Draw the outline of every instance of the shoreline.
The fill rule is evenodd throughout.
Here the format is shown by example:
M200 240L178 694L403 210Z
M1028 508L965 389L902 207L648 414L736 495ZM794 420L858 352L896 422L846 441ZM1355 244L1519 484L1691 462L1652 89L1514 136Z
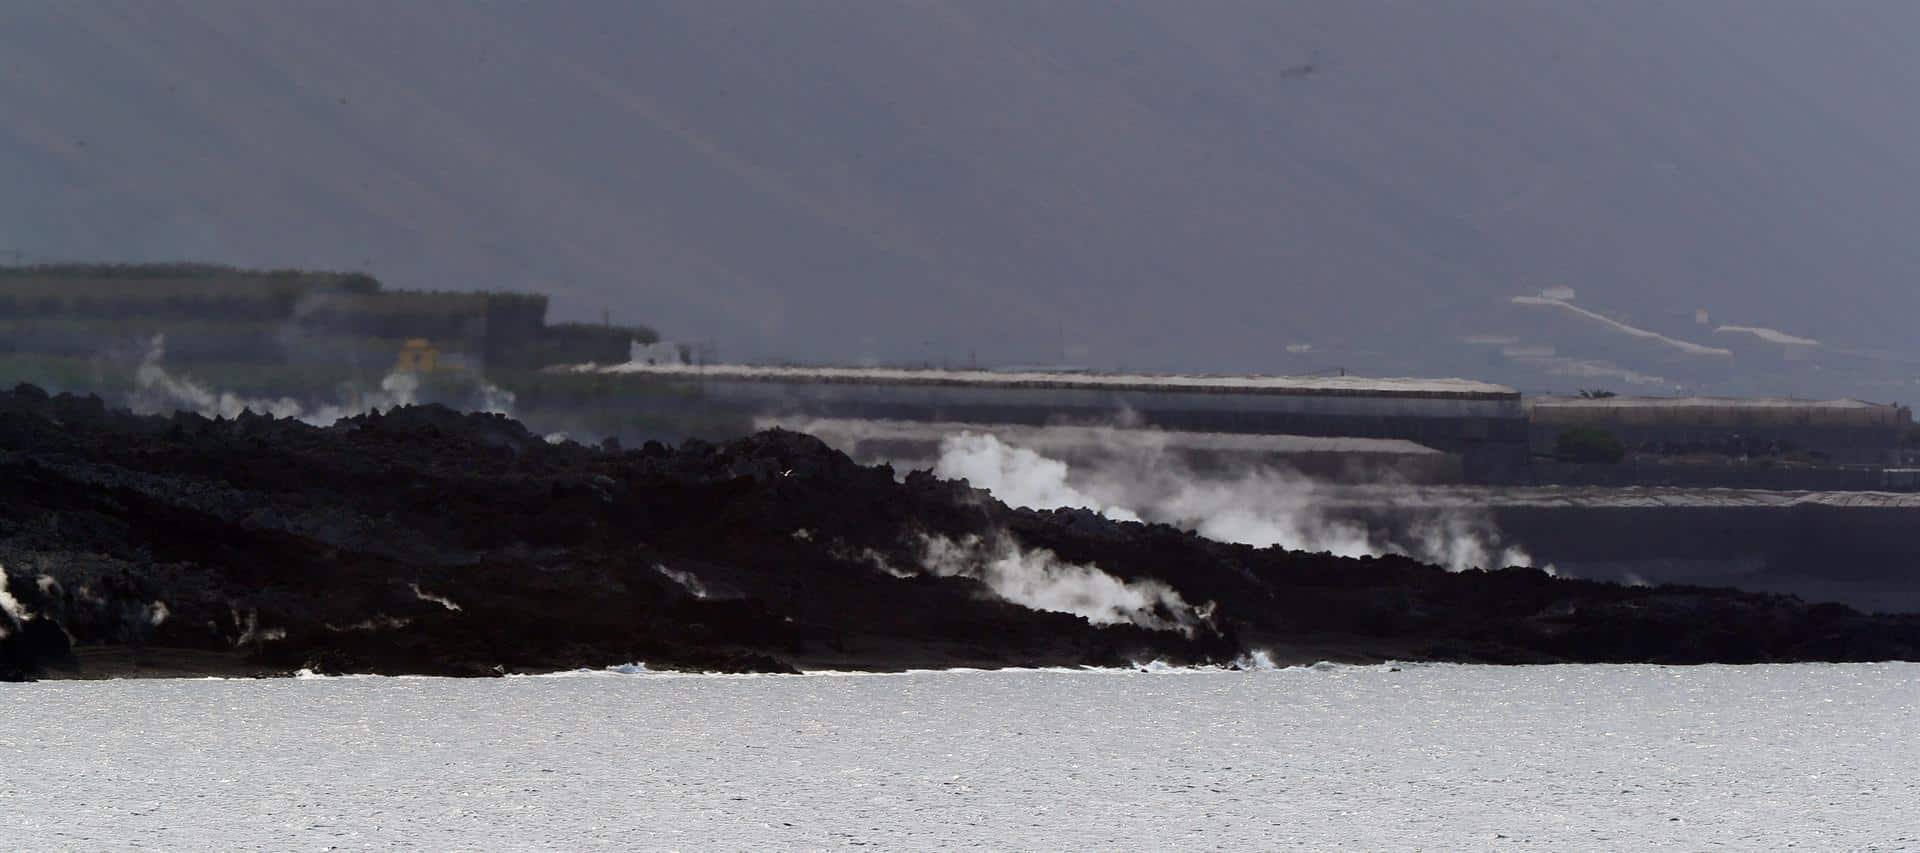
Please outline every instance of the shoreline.
M7 604L0 616L0 677L266 677L301 672L484 676L647 661L655 668L701 672L777 672L1130 665L1224 666L1262 651L1276 663L1427 661L1475 663L1738 663L1920 659L1920 615L1875 615L1783 595L1691 586L1639 587L1565 578L1522 567L1452 571L1402 556L1350 557L1221 543L1169 525L1116 521L1085 510L1017 510L963 481L860 465L811 436L774 429L719 446L697 441L629 450L549 443L509 418L424 406L349 418L326 428L249 413L234 420L130 415L98 400L22 389L0 394L0 543Z
M482 673L345 671L320 673L303 668L288 669L260 663L243 653L170 648L101 646L76 648L74 665L54 665L25 681L270 680L313 678L449 678L453 679L538 678L580 675L755 676L869 676L956 673L1004 673L1033 672L1108 674L1208 673L1307 670L1326 667L1351 668L1450 666L1501 667L1599 666L1683 668L1719 666L1747 668L1776 666L1916 664L1920 661L1895 659L1838 661L1828 660L1765 661L1734 663L1711 661L1580 661L1566 660L1500 661L1421 658L1386 654L1357 654L1334 643L1299 643L1251 650L1244 658L1222 662L1173 664L1154 659L1115 665L967 660L929 654L900 656L884 661L834 656L788 660L792 668L785 671L728 671L631 660L611 664L514 669Z
M154 666L137 667L135 671L77 673L52 670L31 679L1 684L58 683L125 681L283 681L349 679L432 679L486 681L501 679L634 678L839 678L941 675L1047 674L1070 675L1183 675L1363 671L1395 672L1432 667L1537 668L1570 667L1680 669L1725 668L1747 670L1808 666L1839 667L1920 666L1920 661L1896 660L1864 661L1806 661L1739 663L1577 662L1483 663L1436 660L1322 661L1267 661L1255 666L1228 664L1166 665L1157 661L1124 666L1015 666L879 667L862 669L801 669L795 672L730 672L652 667L640 661L608 666L510 672L481 676L416 673L353 673L321 674L308 671L246 670L225 673L198 668L171 669Z

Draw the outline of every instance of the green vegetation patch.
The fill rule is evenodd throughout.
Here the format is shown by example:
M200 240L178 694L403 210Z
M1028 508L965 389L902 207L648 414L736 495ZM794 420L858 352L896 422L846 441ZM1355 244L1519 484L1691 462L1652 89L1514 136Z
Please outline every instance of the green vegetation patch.
M1555 455L1561 461L1584 464L1617 464L1626 457L1626 448L1620 440L1607 430L1590 427L1581 427L1564 431L1556 438Z

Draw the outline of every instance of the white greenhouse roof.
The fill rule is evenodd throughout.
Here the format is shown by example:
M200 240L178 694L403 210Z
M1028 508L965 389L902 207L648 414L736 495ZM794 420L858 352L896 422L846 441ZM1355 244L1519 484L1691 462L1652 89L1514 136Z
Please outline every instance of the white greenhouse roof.
M655 365L630 363L610 366L582 365L565 370L625 375L644 375L693 380L972 386L1011 388L1036 388L1206 392L1293 395L1390 396L1486 399L1519 399L1518 391L1505 386L1458 378L1369 378L1348 376L1182 375L878 368L767 366L730 364L706 365Z
M1132 449L1169 447L1187 450L1282 454L1334 453L1414 456L1441 455L1441 451L1408 440L1354 437L1333 437L1248 433L1214 433L1106 426L1053 425L1043 426L942 422L789 417L768 417L755 420L755 429L782 428L827 438L860 441L908 440L932 442L967 433L989 434L1014 445L1039 449L1062 447L1105 447L1113 449Z
M1621 396L1598 398L1559 396L1546 396L1529 399L1529 405L1536 407L1599 409L1655 408L1780 409L1887 409L1890 405L1851 399L1819 400L1762 397L1752 398L1722 397L1673 397Z

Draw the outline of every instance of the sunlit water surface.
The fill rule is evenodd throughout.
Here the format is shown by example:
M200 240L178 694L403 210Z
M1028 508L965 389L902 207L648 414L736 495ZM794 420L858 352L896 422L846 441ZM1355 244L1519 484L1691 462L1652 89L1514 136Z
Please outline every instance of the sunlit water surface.
M348 678L251 681L137 681L0 685L0 843L9 849L190 848L349 849L804 849L837 847L1027 849L1920 849L1920 664L1750 667L1326 667L1250 673L974 672L868 676L745 677L600 674L490 680Z

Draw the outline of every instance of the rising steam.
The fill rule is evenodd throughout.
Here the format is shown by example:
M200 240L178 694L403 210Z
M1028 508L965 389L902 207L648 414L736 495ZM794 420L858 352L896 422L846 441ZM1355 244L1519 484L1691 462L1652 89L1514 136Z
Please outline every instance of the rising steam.
M0 621L0 639L8 636L13 630L32 618L32 614L23 605L11 592L8 587L9 579L4 567L0 567L0 614L6 618Z
M419 601L436 604L450 611L462 611L461 605L442 595L437 595L424 590L418 583L412 583L409 588Z
M417 372L395 369L383 377L377 390L354 394L352 401L310 406L290 397L252 397L212 389L190 378L170 372L164 365L165 335L156 335L150 341L146 352L135 372L135 388L129 400L131 410L143 414L163 414L185 410L207 417L234 418L247 411L282 418L293 418L317 426L328 426L343 418L419 403L420 377ZM474 411L511 415L516 395L483 380L476 380Z
M711 593L702 581L696 576L689 572L674 569L662 564L657 563L654 568L663 576L672 581L696 599L706 599L710 597Z
M1075 467L1027 449L1008 446L995 436L982 433L962 433L944 438L933 473L946 478L965 478L1009 504L1040 509L1083 507L1119 520L1140 520L1172 524L1217 540L1263 547L1272 546L1353 557L1400 554L1455 570L1480 567L1531 566L1531 557L1521 548L1505 545L1487 513L1459 507L1409 506L1394 508L1408 519L1396 532L1378 531L1361 522L1333 517L1325 511L1324 485L1296 473L1272 466L1257 466L1232 473L1198 472L1149 439L1134 440L1099 462Z
M966 479L976 486L989 489L996 498L1009 505L1037 508L1073 507L1090 509L1117 520L1140 520L1138 516L1123 507L1108 504L1068 484L1069 466L1064 462L1046 457L1033 450L1004 443L994 435L966 432L943 439L941 456L934 472L945 479Z
M921 565L934 575L971 577L982 582L1003 599L1030 609L1073 614L1099 625L1131 624L1158 631L1178 631L1190 637L1199 626L1209 623L1211 606L1196 608L1186 603L1176 591L1156 580L1124 581L1094 566L1064 562L1047 549L1023 549L1008 536L996 534L985 538L970 535L958 540L937 536L924 536Z

